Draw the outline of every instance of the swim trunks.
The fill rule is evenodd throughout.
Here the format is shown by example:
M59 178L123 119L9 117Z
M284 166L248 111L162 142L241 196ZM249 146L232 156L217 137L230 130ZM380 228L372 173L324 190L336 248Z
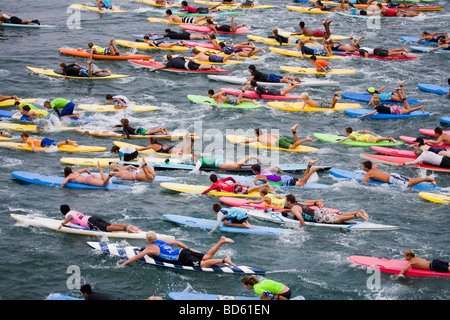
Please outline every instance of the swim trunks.
M374 55L376 55L382 57L387 57L388 55L388 50L383 49L379 48L374 48Z
M93 216L89 218L87 222L87 225L90 230L94 230L107 231L107 227L111 225L110 223L98 217L94 216Z
M314 31L312 36L315 37L324 37L326 36L326 32L325 32L321 30L316 30Z
M179 257L177 263L184 266L189 266L200 267L200 264L204 256L204 254L203 253L191 251L190 249L182 249L179 254Z
M449 267L449 262L447 262L437 259L433 259L430 264L430 270L433 271L444 273L448 273Z
M281 76L273 74L274 73L271 73L267 74L267 82L269 82L280 83L280 82L282 78Z
M314 211L314 216L317 222L320 223L327 223L331 224L335 222L334 221L336 216L336 214L329 211L323 208L319 208Z
M210 62L223 63L224 57L222 57L215 55L210 55L208 59Z
M409 181L411 179L400 174L395 173L391 173L390 175L389 182L395 186L400 187L408 187Z
M325 100L321 100L320 102L319 100L317 107L322 108L331 108L331 106L330 102Z
M57 144L57 142L53 140L46 138L45 138L41 140L41 147L45 148L46 147L56 146Z
M276 141L276 145L280 148L289 149L290 146L295 143L293 140L286 138L282 137Z

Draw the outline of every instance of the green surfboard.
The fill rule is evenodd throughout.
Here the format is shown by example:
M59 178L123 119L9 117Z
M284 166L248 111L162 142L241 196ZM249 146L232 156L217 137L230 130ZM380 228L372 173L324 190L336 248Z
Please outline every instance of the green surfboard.
M250 102L241 102L240 104L236 105L231 104L227 103L222 103L217 106L216 103L213 98L211 98L207 96L193 95L188 95L187 98L191 101L195 103L203 104L205 105L216 106L220 108L227 108L248 109L256 109L261 107L261 105L252 103Z

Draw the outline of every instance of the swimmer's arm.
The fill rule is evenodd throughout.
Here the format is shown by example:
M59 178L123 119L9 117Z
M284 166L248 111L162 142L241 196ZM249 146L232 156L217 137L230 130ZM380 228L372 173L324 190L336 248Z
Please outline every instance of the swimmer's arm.
M442 137L440 137L436 140L431 140L427 141L427 144L432 144L436 145L441 143L442 141Z
M303 105L302 106L301 110L302 112L307 105L307 101L304 101Z
M268 171L272 171L276 169L278 172L283 172L282 168L281 170L277 165L273 165L275 166L272 166L266 169Z
M358 117L363 117L373 115L378 112L375 110L371 112L360 116Z
M361 183L365 183L370 179L370 175L368 174L366 174L362 180Z
M70 177L70 175L65 178L65 179L61 184L61 188L64 187L65 187L66 183L69 181Z
M142 258L148 254L151 253L152 250L148 248L147 248L143 250L138 254L130 258L121 264L119 265L122 266L123 266L136 261Z
M67 217L58 227L57 230L58 232L61 228L72 220L72 216Z
M245 203L250 204L259 204L264 202L265 201L263 197L262 199L258 200L249 200Z
M411 266L411 264L409 261L407 264L394 279L397 280L399 277L404 276L404 275L408 270Z
M348 136L335 142L337 144L345 141L351 138L351 136Z

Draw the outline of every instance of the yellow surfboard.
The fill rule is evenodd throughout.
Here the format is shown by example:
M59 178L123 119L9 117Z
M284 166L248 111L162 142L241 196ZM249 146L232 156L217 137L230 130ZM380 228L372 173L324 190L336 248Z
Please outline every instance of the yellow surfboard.
M252 142L247 144L248 145L255 148L261 149L278 150L292 152L312 152L320 150L318 149L313 147L301 145L294 149L278 148L280 147L272 146L268 146L258 142ZM235 144L243 144L244 139L248 138L249 137L232 135L227 135L226 138L229 141Z
M450 204L450 196L446 195L432 193L426 192L420 192L419 195L420 196L425 199L432 202L443 204Z
M288 5L287 4L286 8L292 10L300 12L316 14L328 14L333 12L331 11L325 11L318 9L320 8L309 9L313 7L305 7Z
M182 46L176 45L169 48L160 47L156 48L144 42L138 42L123 40L115 40L115 42L119 45L132 48L147 50L160 50L181 51L185 51L188 49L184 46Z
M178 183L161 183L160 186L166 189L173 191L184 193L190 193L199 194L208 189L209 186L198 185L194 185ZM206 194L211 195L218 196L239 197L261 198L260 192L252 192L248 194L242 194L232 193L220 191L211 191Z
M81 145L77 147L69 145L65 145L58 147L59 152L60 151L69 152L96 152L105 151L106 147L89 146L85 146ZM32 150L31 146L25 143L9 142L0 142L0 146L23 150L27 150L30 151ZM47 148L37 147L36 150L43 151L52 150L52 148Z
M112 75L104 76L80 77L68 76L66 77L72 79L95 80L99 80L112 79L120 78L129 77L129 75L114 74L110 74ZM27 66L28 69L33 72L49 76L55 77L59 77L63 78L64 76L61 74L57 73L52 69L39 68Z
M335 108L331 109L332 108L322 108L314 107L307 105L303 111L304 112L317 112L338 111L342 111L349 108L361 108L361 104L341 103L336 103ZM273 102L267 102L268 106L278 109L286 111L295 112L302 112L301 109L303 105L303 102L281 102L275 101Z
M9 106L13 106L16 101L15 99L8 99L6 100L0 101L0 107ZM21 99L18 101L22 104L23 103L32 103L37 101L37 99Z
M4 141L7 140L12 140L12 138L4 136L0 136L0 140Z
M154 0L135 0L135 1L143 3L154 6L159 7L179 7L182 5L178 4L173 4L175 3L169 4L159 4Z
M289 56L298 57L303 57L302 51L284 49L279 47L267 47L270 51ZM343 59L347 57L348 56L340 55L333 55L331 56L316 56L320 59ZM305 58L308 58L312 56L307 54L306 53Z
M36 109L38 108L31 110L36 113L35 114L33 117L34 118L41 118L45 117L49 115L49 113L47 110L41 109ZM18 111L13 115L12 114L11 119L20 119L24 116Z
M77 106L80 110L82 110L94 112L107 112L128 111L140 112L151 111L155 111L159 109L159 108L155 106L145 105L130 105L125 109L118 109L113 106L115 105L109 105L89 104L81 104Z
M298 39L306 39L310 38L310 36L300 35L291 35L291 34L296 32L291 32L280 30L278 30L279 35L286 37L292 37ZM333 40L343 40L348 38L348 36L337 35L333 35L333 33L330 38ZM317 39L321 40L324 38L322 37L314 37L317 41Z
M0 122L0 128L2 129L6 129L16 131L36 132L38 132L37 127L36 125L26 125L14 123ZM56 126L55 127L56 130L73 130L73 127Z
M210 49L202 47L197 47L199 46L195 47L195 48L202 52L207 51L215 55L222 56L228 56L228 54L226 54L218 50ZM254 55L248 58L252 59L258 59L261 57ZM239 56L239 59L247 59L247 57ZM231 59L235 59L234 57Z
M111 9L102 8L104 9L98 9L98 6L91 6L79 4L72 4L71 7L73 8L91 11L95 12L108 13L122 13L127 12L129 11L114 8L114 7Z
M97 166L99 162L100 166L109 166L111 162L118 162L121 160L117 157L111 158L84 158L68 157L60 158L60 162L72 165L89 166ZM168 158L156 157L145 157L146 163L161 163L165 162L169 159L169 163L180 163L179 159ZM129 161L131 162L135 162L140 165L141 160L136 161Z
M261 42L272 45L275 45L279 46L279 42L272 38L265 37L253 35L247 35L248 38L255 41ZM283 46L294 46L298 44L295 42L292 43L282 43ZM319 46L319 44L314 43L310 43L307 45L312 46Z
M315 69L317 68L306 68L298 67L284 66L280 66L280 69L284 70L284 71L292 73L305 74L322 74L324 75L329 73L330 74L347 74L356 73L356 70L346 69L333 69L329 72L328 73L324 72L320 72Z

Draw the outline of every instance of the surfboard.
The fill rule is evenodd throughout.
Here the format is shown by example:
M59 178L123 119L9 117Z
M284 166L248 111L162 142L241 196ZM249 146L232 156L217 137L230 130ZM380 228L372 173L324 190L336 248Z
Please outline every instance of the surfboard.
M0 110L0 117L16 119L16 120L29 121L30 121L30 118L27 116L22 116L20 112L16 110ZM41 110L37 109L40 114L40 115L47 116L48 114L49 113L45 110ZM37 118L35 117L34 117L32 118Z
M27 125L15 123L1 122L0 123L0 128L5 129L16 131L37 132L38 132L37 127L36 125ZM62 131L73 130L73 127L58 126L54 126L50 129L55 129L55 131Z
M8 99L6 100L0 101L0 107L9 106L13 106L16 101L15 99ZM19 99L21 100L17 100L21 103L32 103L37 101L37 99Z
M233 76L217 75L206 75L210 80L221 81L228 83L242 85L248 78L242 77ZM324 80L302 79L301 83L302 87L312 87L333 86L339 86L339 82L337 81ZM266 87L286 87L290 84L287 83L275 82L257 82L257 84Z
M187 24L184 22L173 22L172 24L168 18L147 18L147 20L151 23L160 23L174 25L182 25ZM203 21L199 21L201 22L194 23L192 24L199 25L203 25L207 22Z
M297 6L287 5L286 7L287 9L299 12L317 14L329 14L334 13L331 11L325 11L321 10L318 8L310 9L313 7L307 7Z
M64 177L52 176L48 175L29 172L19 171L13 171L11 174L13 178L29 183L34 184L48 186L60 187L65 179ZM128 185L115 184L111 183L104 187L97 186L93 186L85 184L69 182L64 186L68 188L81 189L103 189L112 190L125 189L129 189L132 187Z
M78 4L72 4L71 7L73 8L80 9L88 11L98 12L105 13L124 13L129 11L118 9L117 10L114 6L112 9L103 8L98 10L98 6L93 6Z
M448 86L443 86L431 84L429 84L420 83L416 86L420 89L427 92L444 95L448 94L449 90L450 92L450 87Z
M356 101L369 103L372 97L372 95L365 93L347 92L343 92L341 95L342 98ZM380 100L382 104L402 104L402 102L395 101L391 100ZM408 98L407 99L408 104L413 104L420 103L420 101L416 99L412 99Z
M233 15L234 16L239 15L243 15L243 12L237 11L222 11L203 13L190 13L186 11L181 11L171 10L173 15L182 16L198 17L209 16L220 16L224 15L229 16ZM161 10L155 9L157 10L153 10L153 12L163 14L167 13L166 12L165 10Z
M372 146L371 149L377 152L391 156L404 157L412 158L416 158L415 154L414 156L414 151L408 150L404 150L386 147L376 146Z
M267 105L274 108L286 111L295 112L319 112L338 111L342 111L348 109L354 109L361 108L361 104L343 103L336 103L335 108L326 108L314 107L307 105L303 111L301 109L304 103L302 102L288 102L281 101L277 102L268 102Z
M317 71L316 68L306 68L302 67L286 66L280 66L280 69L284 70L284 71L292 73L305 74L318 74L322 75L331 74L349 74L356 73L356 70L348 69L333 69L329 72L325 72Z
M349 145L355 147L360 147L381 146L392 146L401 145L405 143L401 141L399 141L395 143L388 141L383 141L375 143L367 142L356 141L351 139L348 139L338 144L340 144ZM345 136L336 135L330 134L318 133L314 133L314 136L318 139L322 141L333 143L345 138Z
M223 57L229 56L229 54L225 53L224 52L219 50L206 48L201 46L196 46L195 49L200 50L198 51L203 52L208 51L210 55L211 54ZM254 55L253 55L249 57L239 56L240 60L247 59L260 59L260 56ZM247 50L247 48L242 49L245 50ZM234 60L234 57L233 58Z
M294 95L290 94L282 95L276 95L262 94L260 99L258 94L254 91L252 90L248 90L243 93L243 97L247 98L258 99L280 100L291 100L295 99L296 100L300 99L300 95ZM238 96L240 95L242 91L238 89L228 88L220 88L220 91L227 92L225 93Z
M450 124L450 117L441 117L440 120L441 122L445 123Z
M382 114L378 113L378 112L372 115L368 116L366 116L366 118L377 119L401 119L405 118L422 117L426 117L430 116L430 112L414 111L409 114ZM358 117L364 115L373 111L373 109L347 109L343 112L350 116Z
M237 296L224 295L218 294L206 294L187 292L169 292L168 297L173 300L258 300L261 298L257 297Z
M178 215L168 214L162 215L165 219L175 223L190 227L201 228L201 229L212 230L216 224L216 220L207 219ZM252 228L245 228L226 226L222 223L216 230L225 232L234 233L248 234L271 235L278 236L287 234L287 230L276 228L260 226L255 226Z
M187 193L200 194L211 186L198 185L186 184L178 183L164 182L160 184L162 188L173 191L183 193ZM209 195L219 196L238 197L254 198L261 197L258 192L253 192L246 194L240 194L213 190L207 193Z
M69 128L69 129L79 133L102 137L128 138L128 137L124 134L110 130L85 129L83 128ZM182 139L184 135L176 135L172 133L167 135L160 134L146 135L130 135L130 139L149 139L150 137L154 137L160 139ZM190 134L189 137L200 137L194 134ZM0 125L1 128L1 122Z
M355 180L356 181L360 183L363 179L365 174L363 173L350 171L334 168L333 168L329 170L330 174L338 178ZM441 188L428 183L420 183L418 184L413 186L409 189L420 190L441 190ZM370 184L381 185L386 185L390 187L401 188L389 183L388 183L377 181L370 179L366 182Z
M12 140L12 138L4 136L0 136L0 140L3 141L8 140Z
M258 142L253 142L246 144L254 148L263 149L276 150L292 152L314 152L320 150L318 149L313 147L301 145L293 149L280 148L275 146L268 146ZM243 141L243 140L248 137L243 136L231 135L226 135L226 139L232 143L237 144L245 143Z
M450 196L448 195L438 194L426 192L420 192L419 195L420 196L425 199L432 202L443 204L450 204Z
M139 261L156 266L179 270L208 272L234 274L242 275L247 274L260 275L264 275L265 271L245 266L239 265L235 267L227 264L221 264L207 268L186 266L160 261L147 255L142 258ZM87 244L95 250L97 250L105 254L123 259L128 259L140 253L141 249L137 247L133 246L109 243L101 242L87 242Z
M77 165L84 166L96 166L100 163L100 166L109 166L113 162L122 162L118 157L112 158L88 158L68 157L60 158L60 161L67 164ZM145 161L149 164L154 165L158 163L163 163L167 162L171 164L181 164L179 158L167 157L145 157ZM122 163L129 164L134 164L139 165L142 160L140 158L136 161L125 161ZM196 168L192 165L189 165L189 168Z
M410 50L421 52L435 52L446 53L450 53L450 50L448 50L441 48L436 50L432 50L435 48L424 47L414 46L410 46Z
M34 28L38 29L42 28L43 29L49 28L53 28L56 27L52 25L48 25L28 24L21 24L5 23L1 23L0 26L0 28Z
M171 154L160 152L156 152L155 150L151 149L146 149L148 150L143 150L139 151L139 154L150 154L162 156L167 158L168 157L174 158L175 157L182 156L179 154ZM119 147L120 148L125 147L129 147L136 148L136 149L144 147L144 146L132 144L130 143L119 141L113 141L113 144Z
M407 260L400 260L381 258L372 257L364 256L358 256L350 256L349 260L357 264L366 266L380 271L385 273L392 274L399 274L403 268L407 265ZM411 277L450 277L450 273L444 273L410 267L404 275Z
M381 231L396 230L400 228L398 226L388 225L373 223L368 221L348 220L340 224L323 223L319 223L314 221L309 221L305 220L305 225L308 226L336 229L352 231ZM300 221L298 220L283 216L282 212L278 211L271 211L261 210L249 209L245 210L250 217L256 218L261 220L268 221L280 224L292 226L300 226Z
M93 54L92 57L93 59L110 60L127 60L132 59L149 60L153 58L151 55L146 55L130 53L120 53L120 55L113 55L97 54ZM58 48L59 52L68 55L82 57L86 58L90 58L90 51L80 48Z
M266 210L273 211L271 210L280 211L285 211L288 209L284 208L281 208L273 206L269 206L263 203L257 203L259 204L252 203L248 203L249 199L242 198L228 197L220 197L219 200L224 203L234 207L245 208L260 210ZM338 214L340 211L339 209L329 208L323 208L331 212ZM316 209L319 207L315 206L311 206L312 209Z
M415 37L403 36L405 37L401 37L400 40L406 42L413 43L417 42L420 38L419 37ZM434 42L425 40L421 40L418 44L431 45L436 45L437 43L438 42Z
M303 57L303 53L301 51L285 49L280 47L268 47L269 50L273 52L288 56L297 57ZM344 59L348 56L344 55L333 54L332 56L317 56L318 58L323 59ZM310 58L312 55L305 54L305 58Z
M425 129L421 128L420 130L419 128L419 132L423 133L423 134L435 137L437 136L434 130L435 129ZM443 134L450 135L450 130L442 130Z
M70 145L63 145L59 147L48 147L44 148L40 147L36 147L36 150L41 151L49 151L56 150L66 152L97 152L104 151L108 148L97 146L90 146L80 145L77 147ZM26 143L20 142L6 142L0 141L0 147L4 147L22 150L32 151L32 147Z
M225 4L218 7L220 9L226 10L233 9L266 9L273 8L276 6L270 5L260 5L256 4L252 6L242 6L239 2L235 4L225 5ZM209 1L198 0L194 0L194 3L205 5L213 6L219 4L221 4L221 2Z
M173 3L171 4L167 4L169 3L163 4L159 4L154 0L135 0L135 1L158 7L179 7L182 5Z
M341 51L342 54L346 54L348 56L352 56L364 58L373 58L383 60L407 60L420 59L416 56L410 55L408 55L405 56L401 54L388 56L368 55L368 57L366 57L356 52L345 52Z
M328 188L331 186L324 184L311 182L307 182L304 186L281 186L269 181L268 181L270 185L274 186L275 187L285 188L304 189L323 189ZM220 177L221 178L231 177L237 181L246 184L252 184L255 177L256 176L245 176L237 175L225 174L221 174ZM260 181L256 183L256 185L260 185L263 183Z
M424 139L424 143L430 146L436 147L449 148L450 148L450 145L446 145L445 143L436 144L432 144L428 143L431 141L435 141L436 140L428 139ZM402 136L399 137L399 138L404 141L408 143L413 144L416 137Z
M71 296L60 293L52 293L47 296L46 300L84 300L84 299Z
M384 155L361 154L360 157L364 159L373 161L374 162L384 163L385 164L397 166L399 164L404 164L404 163L413 161L414 160L409 157L399 157ZM441 172L450 172L450 168L443 168L425 164L421 162L418 163L413 165L407 165L409 166L416 167L432 171Z
M222 70L219 70L212 69L206 70L190 70L184 69L168 68L164 68L159 70L170 72L181 73L187 73L196 74L194 73L203 74L222 74L231 73L232 71L220 69ZM145 61L137 60L129 60L131 63L150 68L162 67L164 65L160 62Z
M129 75L115 74L108 75L107 73L99 73L94 76L90 77L85 77L67 76L68 79L73 79L94 80L102 80L115 79L120 78L129 77ZM63 77L61 70L51 69L39 68L28 66L27 67L30 71L48 76L64 78Z
M195 95L190 94L192 95L187 95L187 98L192 102L205 105L212 106L220 108L226 108L247 109L258 109L262 106L261 105L252 103L250 102L242 102L236 105L228 103L221 103L217 105L214 99L207 96Z
M118 39L114 41L118 44L118 45L126 47L139 49L146 50L162 50L167 51L165 50L172 51L185 51L188 49L184 46L175 45L173 46L168 48L164 47L160 47L154 48L156 47L151 46L145 42L143 42L131 41Z
M116 112L120 111L129 112L140 112L155 111L160 109L156 106L146 105L139 105L131 104L125 109L121 109L115 108L115 106L111 104L112 105L94 104L80 104L76 106L79 108L77 109L93 112Z
M179 25L179 27L187 31L198 32L205 33L209 33L213 32L213 31L210 27L201 25L196 25L183 24ZM217 31L218 34L242 34L251 33L255 31L243 27L238 29L233 32L221 31Z
M285 37L290 37L298 39L306 39L310 38L310 36L300 35L295 35L291 34L296 32L294 32L286 31L278 29L278 34ZM348 36L338 35L334 35L332 34L330 38L333 40L341 40L348 39ZM324 38L322 37L313 37L317 40L321 40Z
M406 8L402 7L396 8L388 8L392 10L409 11L440 11L444 8L443 7L435 6L422 6L420 7L410 7ZM355 8L362 9L366 9L370 7L370 5L366 5L358 4L353 6L357 7Z
M91 230L71 223L66 224L58 231L66 233L101 237L105 236L109 238L137 239L146 239L146 232L142 231L137 233L129 233L125 231L115 231L111 232L95 230ZM64 219L53 219L44 217L36 216L28 216L22 215L10 214L11 218L27 226L31 226L47 228L56 231L62 223ZM175 240L175 237L173 236L162 234L157 234L158 239L165 240Z

